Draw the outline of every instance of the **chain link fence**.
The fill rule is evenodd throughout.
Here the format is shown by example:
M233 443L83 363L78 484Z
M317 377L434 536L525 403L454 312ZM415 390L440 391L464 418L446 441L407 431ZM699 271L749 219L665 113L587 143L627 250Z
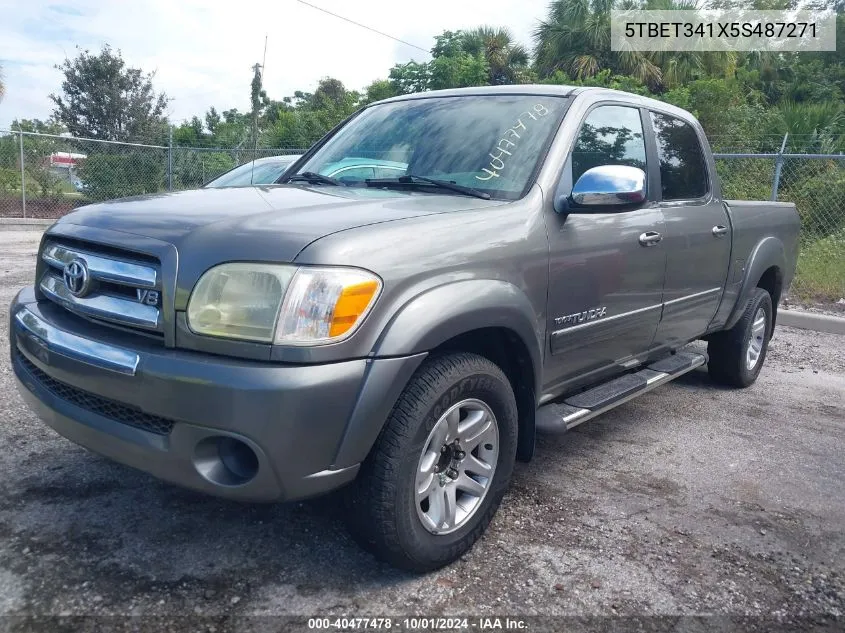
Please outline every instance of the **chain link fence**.
M210 148L121 143L24 132L0 130L0 217L58 218L79 206L93 202L127 196L198 187L234 167L261 157L305 152L299 148ZM801 247L797 272L789 299L801 303L842 304L845 297L845 154L833 152L843 144L835 139L762 136L753 142L714 137L713 144L724 196L729 199L792 201L796 204L802 219Z
M242 146L230 148L188 147L116 142L0 129L0 217L57 219L79 206L109 199L199 187L228 170L257 158L287 154L299 154L305 150L294 148L254 148Z

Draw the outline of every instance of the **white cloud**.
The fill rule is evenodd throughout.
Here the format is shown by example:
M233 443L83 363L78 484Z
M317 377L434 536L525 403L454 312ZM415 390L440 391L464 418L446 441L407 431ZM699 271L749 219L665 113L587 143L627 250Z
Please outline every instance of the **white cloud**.
M360 89L374 79L385 77L393 63L429 58L425 53L321 12L293 0L243 0L238 3L215 3L211 0L45 0L0 0L0 61L5 69L6 97L0 104L0 128L7 127L14 118L46 118L53 109L47 95L60 90L61 74L52 67L68 56L73 57L76 46L97 50L105 43L120 49L129 65L156 72L155 87L171 96L170 117L177 122L203 112L212 104L220 110L231 108L248 109L251 66L262 59L265 34L269 36L264 84L269 96L278 99L299 90L312 91L321 77L334 76L351 88ZM429 50L438 33L486 24L509 27L518 40L530 47L530 36L537 20L544 16L548 0L428 0L420 4L401 3L394 0L308 0L314 4Z

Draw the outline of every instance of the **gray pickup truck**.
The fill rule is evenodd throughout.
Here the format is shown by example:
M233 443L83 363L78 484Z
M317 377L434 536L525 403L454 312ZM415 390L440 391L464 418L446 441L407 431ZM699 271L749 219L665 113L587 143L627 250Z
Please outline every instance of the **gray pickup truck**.
M421 572L447 564L466 552L487 527L505 493L515 461L531 459L537 432L562 432L706 363L713 380L745 388L759 375L776 321L778 300L793 279L800 219L791 203L723 201L711 151L700 126L689 113L658 101L605 89L552 86L500 86L408 95L369 105L325 136L273 185L160 194L90 205L59 220L42 237L33 286L22 289L10 307L11 358L22 394L48 425L75 443L161 478L200 491L240 500L285 501L343 489L349 526L358 540L383 560ZM339 162L403 165L400 173L334 179L324 169ZM699 338L708 341L707 354L684 347Z

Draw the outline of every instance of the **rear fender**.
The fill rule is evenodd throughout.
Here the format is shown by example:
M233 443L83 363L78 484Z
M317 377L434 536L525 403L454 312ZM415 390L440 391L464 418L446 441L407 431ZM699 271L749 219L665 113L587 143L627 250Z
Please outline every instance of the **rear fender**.
M786 268L786 261L784 245L777 237L769 236L760 241L750 255L743 278L737 301L726 322L724 329L730 329L738 322L753 291L767 269L773 266L778 267L782 273Z

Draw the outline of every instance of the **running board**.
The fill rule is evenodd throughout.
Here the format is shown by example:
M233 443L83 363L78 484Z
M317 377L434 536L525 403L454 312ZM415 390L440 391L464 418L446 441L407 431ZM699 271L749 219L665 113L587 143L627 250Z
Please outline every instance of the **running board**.
M540 407L536 414L536 428L539 433L562 433L586 421L654 389L705 364L709 360L705 354L690 352L679 352L673 355L658 361L634 373L627 374L596 386L586 391L568 397L561 402L553 402Z

